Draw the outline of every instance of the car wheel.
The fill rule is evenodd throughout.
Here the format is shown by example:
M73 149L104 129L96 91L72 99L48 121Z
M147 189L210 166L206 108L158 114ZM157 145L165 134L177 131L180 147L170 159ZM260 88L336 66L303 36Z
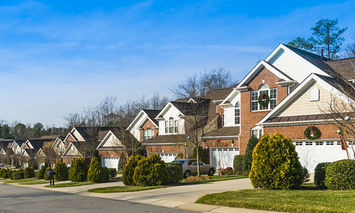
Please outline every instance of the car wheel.
M210 169L208 173L209 176L213 176L215 172L213 169Z
M186 171L184 174L185 179L186 178L190 176L191 176L191 172L190 171Z

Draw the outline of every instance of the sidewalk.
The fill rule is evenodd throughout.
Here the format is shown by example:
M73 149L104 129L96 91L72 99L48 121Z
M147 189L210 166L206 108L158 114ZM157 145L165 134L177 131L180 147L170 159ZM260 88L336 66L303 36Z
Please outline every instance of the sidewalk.
M252 187L248 178L240 179L200 184L176 186L150 190L134 192L114 193L95 193L87 192L88 189L115 186L124 186L123 182L114 182L79 186L75 187L53 188L43 187L49 184L31 185L24 185L12 184L23 187L29 187L60 192L76 194L84 196L89 196L109 199L118 200L122 200L153 205L199 212L225 213L234 212L260 213L261 212L271 212L269 211L225 207L211 205L199 204L195 203L196 200L202 196L207 194L244 189L251 189Z

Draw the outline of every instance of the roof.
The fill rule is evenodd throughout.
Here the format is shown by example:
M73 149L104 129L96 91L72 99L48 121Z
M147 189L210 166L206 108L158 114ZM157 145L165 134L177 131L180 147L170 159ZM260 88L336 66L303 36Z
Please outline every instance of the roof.
M172 101L171 104L175 107L182 113L186 116L189 115L194 115L194 107L196 106L195 103L191 102L178 102ZM201 103L198 107L198 114L207 114L208 112L208 106L210 101L209 99L201 98L200 97Z
M33 149L25 149L25 151L29 156L31 159L34 158L35 158L37 152Z
M213 101L219 100L223 100L232 92L234 87L236 87L236 85L234 85L228 88L213 90L212 90L208 92L207 93L204 97L204 98L211 99Z
M118 128L119 127L74 127L85 140L89 139L91 136L92 135L99 141L101 141L105 136L108 132L110 130Z
M179 134L181 135L160 135L156 137L154 137L150 139L143 142L143 143L147 144L152 143L185 143L187 140L187 135L183 134Z
M11 155L15 154L14 153L12 149L11 148L7 148L5 147L3 148L2 148L8 156Z
M342 59L338 60L331 60L326 62L332 69L333 70L338 73L346 79L348 80L353 79L355 79L355 57L351 57L351 58Z
M265 123L286 122L306 121L324 120L331 119L333 118L331 114L311 114L313 115L308 115L292 116L288 116L276 117L270 118L265 121ZM351 112L353 113L344 113L344 117L347 115L351 117L353 117L355 116L355 112Z
M145 109L142 110L147 114L148 118L158 126L159 126L159 122L155 119L160 112L161 110Z
M133 141L135 145L138 141L130 132L124 129L123 130L116 129L112 130L111 131L125 147L126 148L131 148L133 144L132 143Z
M321 75L315 74L316 75L323 80L341 92L355 100L355 89L353 85L340 76L336 76L332 78Z
M206 133L205 136L209 137L218 136L238 136L240 131L240 128L238 127L222 127L224 128L217 129Z

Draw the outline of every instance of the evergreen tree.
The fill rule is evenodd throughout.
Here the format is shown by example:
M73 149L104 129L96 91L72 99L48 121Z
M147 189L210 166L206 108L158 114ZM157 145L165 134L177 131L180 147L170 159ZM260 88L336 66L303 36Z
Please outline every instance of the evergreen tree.
M252 162L252 155L254 147L256 146L258 142L258 138L254 135L252 135L248 142L247 147L245 153L243 165L243 171L245 172L249 172L251 168Z

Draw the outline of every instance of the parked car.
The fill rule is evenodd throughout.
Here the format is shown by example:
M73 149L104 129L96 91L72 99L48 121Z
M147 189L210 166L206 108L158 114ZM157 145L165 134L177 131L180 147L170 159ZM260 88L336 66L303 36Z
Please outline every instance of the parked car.
M185 178L186 178L192 175L197 175L197 160L195 159L178 159L180 160L176 160L172 161L172 162L181 164L183 169L183 174ZM200 161L200 174L206 174L210 176L213 176L216 170L217 169L213 166L208 164L206 164Z

